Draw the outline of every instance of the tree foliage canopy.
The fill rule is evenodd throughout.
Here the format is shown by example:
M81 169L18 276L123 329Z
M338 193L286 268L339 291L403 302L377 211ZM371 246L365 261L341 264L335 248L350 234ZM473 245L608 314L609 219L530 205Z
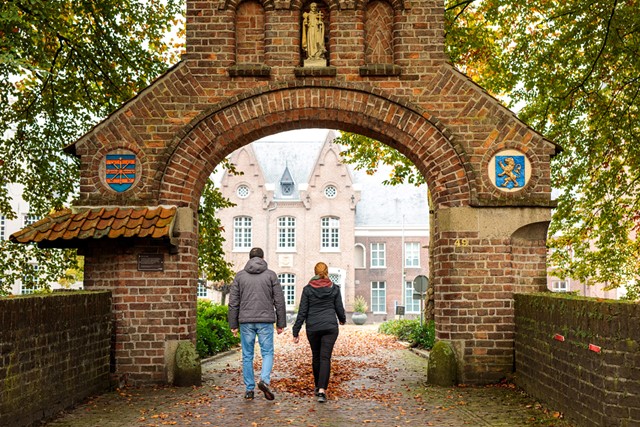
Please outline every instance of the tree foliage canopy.
M224 259L224 255L223 244L225 240L222 234L222 225L220 219L215 216L216 210L235 206L235 204L224 197L211 179L205 184L199 211L199 250L198 255L199 269L200 277L204 277L209 281L213 281L217 290L223 290L224 286L230 284L234 276L233 265Z
M30 206L30 214L41 216L68 203L75 194L78 186L77 160L63 154L62 148L73 142L91 127L141 90L177 60L178 51L166 37L167 31L177 24L176 17L182 9L183 0L102 0L86 1L64 0L13 0L0 3L0 214L7 218L14 218L7 189L8 182L24 184L24 197ZM23 276L37 258L39 276L43 281L64 276L68 268L74 264L75 256L55 250L42 251L2 241L0 261L0 281L6 285Z
M626 284L631 298L639 298L640 245L635 238L640 224L640 123L638 115L640 104L640 0L602 0L577 1L549 0L514 1L509 0L448 0L446 8L446 48L454 65L512 108L519 109L519 117L550 139L562 146L564 150L552 163L552 185L561 192L550 229L551 263L560 277L571 277L586 283L604 283L613 288ZM378 161L398 165L398 159L387 152L351 145L348 153L353 161L370 169ZM398 179L413 176L400 165ZM342 141L349 143L350 135Z
M640 155L638 110L640 106L640 0L599 0L577 1L551 0L448 0L446 6L446 47L453 64L511 107L519 109L519 117L565 149L553 162L552 183L561 192L551 227L552 263L558 266L558 274L590 283L606 283L613 287L633 281L630 295L637 298L640 247L635 237L640 226ZM0 3L0 214L13 217L5 185L11 182L22 183L33 214L41 215L68 202L77 187L77 160L62 155L62 149L152 81L176 59L176 52L164 37L181 8L184 0L96 0L91 2L34 0L17 0ZM395 165L396 176L388 179L389 184L404 180L418 184L422 178L400 155L379 145L366 146L359 141L350 145L352 159L371 172L379 160ZM72 256L42 252L41 272L49 265L59 265L58 278L64 273ZM0 271L20 270L3 242Z

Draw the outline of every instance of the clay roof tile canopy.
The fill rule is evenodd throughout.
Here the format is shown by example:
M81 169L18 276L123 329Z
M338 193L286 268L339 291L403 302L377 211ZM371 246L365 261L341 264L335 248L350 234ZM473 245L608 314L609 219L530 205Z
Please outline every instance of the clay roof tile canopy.
M166 239L173 243L173 228L177 211L175 206L158 206L156 207L124 207L87 209L77 212L70 209L65 209L55 212L11 235L10 240L16 243L36 243L41 246L50 247L74 247L82 240L110 238L148 237L156 239Z

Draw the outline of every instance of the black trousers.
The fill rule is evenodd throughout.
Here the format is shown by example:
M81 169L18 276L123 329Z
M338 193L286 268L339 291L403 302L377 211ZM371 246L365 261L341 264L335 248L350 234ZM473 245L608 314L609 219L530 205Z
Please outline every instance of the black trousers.
M307 331L307 336L312 352L312 364L315 387L318 388L327 389L329 381L331 368L331 359L333 348L338 337L339 329L335 329L316 331Z

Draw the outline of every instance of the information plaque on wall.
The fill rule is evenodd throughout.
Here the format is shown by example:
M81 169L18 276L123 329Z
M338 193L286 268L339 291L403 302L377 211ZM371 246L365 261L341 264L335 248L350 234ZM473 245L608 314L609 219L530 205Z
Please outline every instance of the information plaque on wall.
M163 254L138 254L138 271L163 271L164 267Z

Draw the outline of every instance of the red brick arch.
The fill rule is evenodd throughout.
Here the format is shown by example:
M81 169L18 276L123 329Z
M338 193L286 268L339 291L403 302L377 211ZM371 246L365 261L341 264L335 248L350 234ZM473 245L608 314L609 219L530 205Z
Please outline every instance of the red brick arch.
M170 147L165 170L160 172L159 203L196 207L205 182L217 164L231 152L264 136L288 130L304 128L335 128L375 138L400 151L414 163L426 178L435 206L466 206L470 199L469 182L464 157L438 121L430 113L375 93L352 89L329 87L295 86L279 89L273 89L215 106L196 117L174 140Z

